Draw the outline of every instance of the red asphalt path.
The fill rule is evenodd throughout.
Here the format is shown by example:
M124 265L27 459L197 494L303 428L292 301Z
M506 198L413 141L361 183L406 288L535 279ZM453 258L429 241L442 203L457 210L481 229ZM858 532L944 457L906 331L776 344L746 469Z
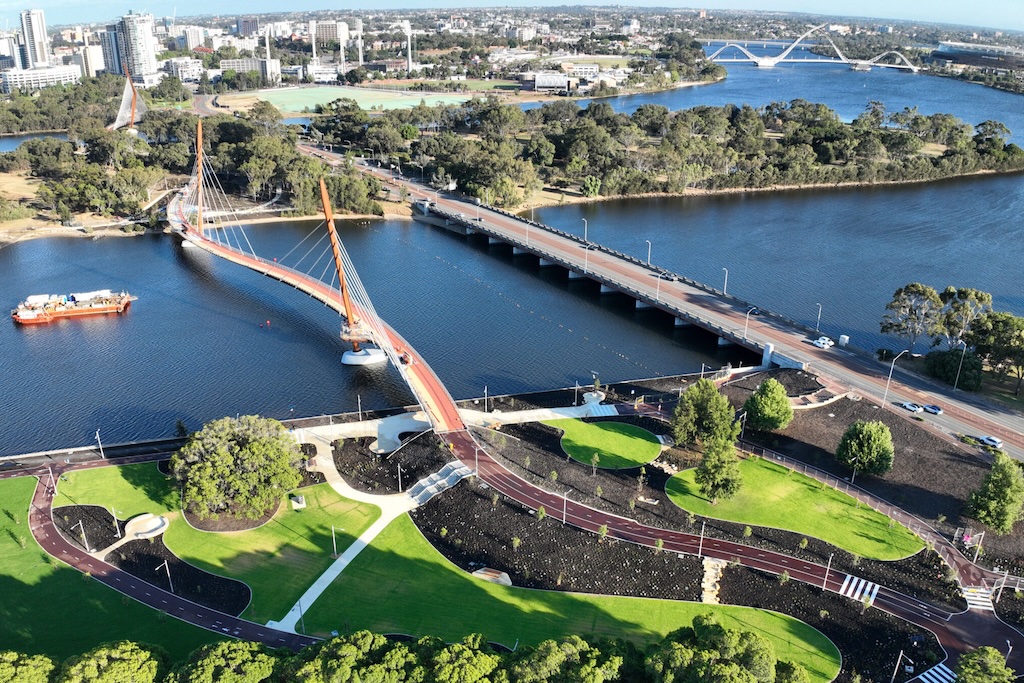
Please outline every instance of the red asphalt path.
M273 648L286 647L297 651L319 639L278 630L204 607L156 587L88 554L80 547L67 541L57 530L52 519L52 505L55 493L50 484L50 474L44 467L28 473L38 478L28 514L29 524L33 536L43 550L53 557L84 573L88 573L99 582L154 609L180 620L224 636L259 642ZM60 475L67 471L150 462L165 458L169 454L159 454L120 459L116 462L102 461L58 467L52 471L59 488ZM84 624L88 624L88 615L80 615Z

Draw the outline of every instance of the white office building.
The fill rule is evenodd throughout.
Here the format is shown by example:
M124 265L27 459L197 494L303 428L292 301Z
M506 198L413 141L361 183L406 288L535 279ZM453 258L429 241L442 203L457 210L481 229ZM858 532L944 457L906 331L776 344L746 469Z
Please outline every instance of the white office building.
M105 70L105 63L103 55L103 48L99 45L87 45L76 49L75 53L71 56L71 63L79 66L84 76L89 77L95 77L101 72Z
M257 72L263 80L269 84L275 85L280 83L281 79L281 64L280 59L242 58L240 59L222 59L220 63L220 68L224 71L231 70L241 73L247 73L253 71Z
M315 39L318 46L322 46L332 42L345 46L350 41L350 33L348 24L346 22L333 20L327 21L318 21L310 20L308 30L311 41Z
M16 69L0 72L0 90L6 95L20 90L33 91L54 85L78 83L81 78L81 69L76 64L67 66L47 67L41 67L30 69Z
M122 17L116 28L119 55L134 80L145 83L147 76L152 76L158 72L156 53L157 46L154 34L154 20L151 14L138 14L130 13ZM124 74L123 68L119 64L116 73Z
M0 70L14 68L24 68L23 58L19 39L17 35L13 34L0 35L0 66Z
M167 60L163 64L164 70L174 77L176 77L183 82L198 82L202 76L203 70L203 65L202 60L185 57L178 57Z
M49 41L46 31L46 27L43 10L38 9L22 11L20 16L24 51L23 65L27 69L49 65L50 55Z

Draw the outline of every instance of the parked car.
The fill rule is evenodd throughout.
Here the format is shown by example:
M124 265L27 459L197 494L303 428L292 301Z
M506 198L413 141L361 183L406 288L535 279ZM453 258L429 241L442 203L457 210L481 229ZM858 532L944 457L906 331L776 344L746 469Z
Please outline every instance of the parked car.
M916 403L908 402L904 402L899 404L899 406L913 413L918 413L923 412L924 408Z
M815 347L823 349L827 349L834 346L834 341L828 337L822 336L812 342Z
M983 444L994 448L1001 449L1003 448L1003 441L996 437L987 435L985 436L979 437L979 441Z
M923 406L924 411L930 414L937 415L943 415L943 409L939 406L932 404L928 404Z

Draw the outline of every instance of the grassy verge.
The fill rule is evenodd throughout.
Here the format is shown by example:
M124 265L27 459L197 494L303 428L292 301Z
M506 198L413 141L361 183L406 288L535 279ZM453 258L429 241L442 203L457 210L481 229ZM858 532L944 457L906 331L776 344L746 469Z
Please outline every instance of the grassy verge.
M184 659L194 648L221 639L215 634L189 625L150 609L60 563L52 562L33 539L27 525L27 513L36 479L24 477L0 481L0 621L0 648L30 653L43 653L60 660L84 652L103 642L130 639L162 646L176 659Z
M176 515L164 536L166 545L184 560L213 573L238 579L247 583L253 591L253 600L243 616L259 623L282 618L301 595L332 562L332 524L335 528L339 554L380 516L378 507L354 502L341 497L326 483L302 489L308 507L293 511L290 505L283 504L271 521L255 530L231 533L210 533L196 530Z
M605 469L619 469L635 467L646 464L657 458L662 447L653 433L636 426L618 422L605 422L587 423L577 419L546 420L544 424L562 430L561 447L570 457L584 464L591 465L594 454L599 456L598 467Z
M925 547L920 539L907 529L845 494L804 475L760 458L750 458L739 463L745 484L738 495L728 500L721 500L714 506L702 495L694 481L695 470L686 470L672 477L666 484L666 492L672 501L684 509L700 515L741 523L781 528L815 537L863 557L882 560L896 560L913 554Z
M418 636L433 634L451 642L475 631L503 644L535 644L545 639L573 634L623 637L642 643L656 641L675 628L690 624L694 616L714 610L726 627L757 631L771 640L779 657L803 664L817 681L831 681L839 672L839 652L824 635L799 621L783 615L746 608L662 600L615 597L510 588L476 579L456 568L428 544L407 515L396 519L354 561L305 614L305 623L311 632L327 635L331 630L368 629L380 632L399 632Z
M168 548L185 561L213 573L244 581L253 590L252 602L243 617L259 622L281 618L307 588L332 562L332 524L334 528L340 553L380 516L375 506L356 503L337 495L327 483L302 489L308 507L293 511L289 505L282 505L271 521L259 528L243 532L213 533L196 530L180 517L178 495L171 480L160 473L154 463L74 471L59 485L60 495L54 506L73 504L93 504L112 509L119 518L126 519L143 512L166 514L171 522L163 539Z

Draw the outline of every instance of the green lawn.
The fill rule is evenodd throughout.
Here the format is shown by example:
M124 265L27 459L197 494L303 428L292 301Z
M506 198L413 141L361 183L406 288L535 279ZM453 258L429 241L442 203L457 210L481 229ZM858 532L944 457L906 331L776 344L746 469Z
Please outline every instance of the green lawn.
M771 640L779 657L804 664L815 681L830 681L838 674L840 658L835 646L819 632L801 622L784 615L740 607L714 606L669 600L613 597L510 588L472 578L444 559L421 535L407 514L395 520L352 563L304 615L308 631L320 634L364 628L379 632L398 632L419 636L433 634L451 642L475 631L511 647L517 640L526 645L571 634L626 637L642 644L656 640L680 626L689 625L696 614L716 611L726 627L757 631ZM601 553L601 546L594 544L594 553Z
M543 421L543 424L562 430L561 447L572 458L590 466L595 452L599 457L598 467L605 469L616 469L631 468L646 464L656 459L660 452L661 446L656 436L647 430L629 424L609 421L589 423L576 419Z
M776 527L818 538L863 557L872 559L895 560L914 554L924 547L920 539L902 525L894 523L886 516L858 503L854 498L806 476L764 459L752 458L739 462L744 483L738 495L712 506L700 493L694 481L695 469L686 470L672 477L666 484L666 491L671 500L684 509L703 516L760 526Z
M171 523L164 535L165 544L183 560L214 573L244 581L253 591L252 602L243 617L259 622L282 618L307 588L332 562L332 523L335 527L339 553L380 516L375 506L356 503L339 496L326 483L302 489L308 506L303 510L296 511L283 504L273 519L259 528L244 532L210 533L196 530L180 517L178 495L172 480L162 475L153 463L73 471L59 484L60 495L54 506L70 504L95 504L114 509L119 518L126 519L143 512L167 514Z
M53 507L81 504L100 505L113 510L116 517L125 520L143 513L163 514L178 509L180 505L178 493L168 477L163 476L155 462L117 467L106 467L88 470L81 470L65 474L58 486L58 495L54 501Z
M301 489L308 507L294 511L289 504L283 505L269 523L253 530L233 533L210 533L195 530L176 515L164 536L166 545L184 560L214 573L238 579L247 583L253 591L253 600L243 616L259 623L281 619L307 588L332 562L332 523L335 527L339 554L380 516L379 508L345 499L333 491L327 483Z
M156 612L59 563L51 564L27 528L27 512L36 479L24 477L0 481L0 594L0 649L46 654L59 660L84 652L104 642L122 639L130 639L162 646L176 659L183 659L195 648L220 639L217 635Z

